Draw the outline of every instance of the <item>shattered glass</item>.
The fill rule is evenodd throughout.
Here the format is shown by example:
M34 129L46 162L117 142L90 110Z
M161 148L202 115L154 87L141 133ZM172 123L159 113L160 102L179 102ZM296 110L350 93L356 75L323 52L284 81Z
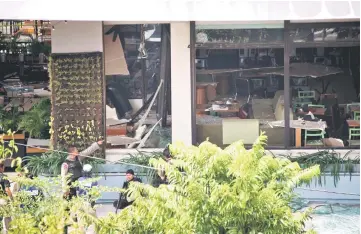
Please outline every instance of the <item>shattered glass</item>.
M299 199L290 204L294 211L299 210L303 210L309 207L313 208L311 217L313 218L306 223L306 229L314 229L317 233L322 234L338 234L342 233L349 234L353 234L360 233L360 205L358 204L353 205L349 204L337 204L325 203L313 204L304 199Z

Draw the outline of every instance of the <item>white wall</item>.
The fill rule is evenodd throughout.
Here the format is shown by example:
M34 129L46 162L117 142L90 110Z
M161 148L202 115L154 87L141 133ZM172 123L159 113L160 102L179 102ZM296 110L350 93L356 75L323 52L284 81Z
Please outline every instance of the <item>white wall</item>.
M52 53L68 53L91 52L103 52L102 21L68 21L66 24L65 21L52 21L52 25L54 26L55 30L52 31Z
M192 144L191 106L191 87L190 54L190 50L188 47L190 43L190 22L178 22L176 23L171 23L170 29L171 33L171 91L172 113L172 141L174 142L181 141L188 145Z

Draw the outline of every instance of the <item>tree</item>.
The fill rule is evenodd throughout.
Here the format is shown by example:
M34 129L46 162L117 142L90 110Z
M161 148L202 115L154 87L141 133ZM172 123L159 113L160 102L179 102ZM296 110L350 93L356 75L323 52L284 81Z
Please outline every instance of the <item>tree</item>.
M133 205L118 214L121 219L114 215L111 219L118 222L119 226L114 231L137 233L241 233L245 234L256 233L303 233L305 221L309 218L310 211L293 213L290 204L295 195L292 189L298 184L309 181L319 173L319 166L314 166L307 169L301 169L297 162L266 155L263 147L266 141L266 136L262 135L255 143L251 150L246 150L242 142L237 142L223 150L208 142L204 142L198 147L187 147L182 144L176 144L169 147L174 157L171 165L160 159L155 159L151 162L155 167L164 169L169 181L169 185L162 185L158 188L147 185L133 183L130 190L137 198Z

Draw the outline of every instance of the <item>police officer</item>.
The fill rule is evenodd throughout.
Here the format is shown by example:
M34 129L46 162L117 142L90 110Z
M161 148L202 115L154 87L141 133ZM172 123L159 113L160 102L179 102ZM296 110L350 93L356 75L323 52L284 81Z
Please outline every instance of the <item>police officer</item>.
M83 151L79 153L76 147L71 145L68 149L68 156L64 163L63 163L61 168L62 184L64 196L65 198L70 199L75 196L76 196L76 188L69 187L72 183L76 181L82 176L82 172L83 168L82 165L82 161L84 157L90 155L100 148L100 147L103 143L103 141L99 141L94 143L89 147ZM71 174L69 179L68 174Z
M3 162L0 162L0 193L3 195L7 195L11 200L12 198L12 193L10 189L10 183L6 176L3 172L4 172L5 166ZM2 217L0 218L3 222L3 233L7 233L11 219L10 217Z

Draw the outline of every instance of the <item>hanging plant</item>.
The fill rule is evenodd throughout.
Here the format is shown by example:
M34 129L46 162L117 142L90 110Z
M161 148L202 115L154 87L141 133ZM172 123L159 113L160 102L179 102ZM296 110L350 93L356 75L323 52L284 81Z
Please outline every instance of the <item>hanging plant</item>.
M352 179L352 174L354 171L354 166L360 163L360 158L359 156L352 159L349 158L350 151L342 157L340 154L332 150L324 150L312 154L308 154L304 153L297 157L291 157L291 155L286 156L289 160L299 163L303 168L309 167L315 165L319 165L321 173L318 177L317 184L321 185L326 183L326 177L325 173L330 172L334 179L334 186L336 187L340 179L340 175L342 174L344 175L349 174L350 180Z

